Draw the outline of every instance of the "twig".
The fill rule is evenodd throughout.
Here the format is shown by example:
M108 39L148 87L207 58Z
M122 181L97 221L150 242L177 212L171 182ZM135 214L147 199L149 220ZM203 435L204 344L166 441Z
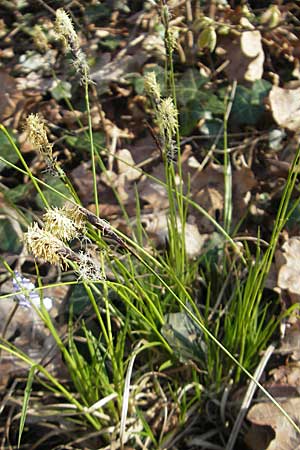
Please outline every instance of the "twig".
M245 396L242 403L240 410L235 422L232 430L227 444L225 450L232 450L234 446L242 424L257 388L257 384L255 382L259 381L264 370L268 362L268 361L275 349L274 345L270 345L267 349L256 370L253 376L255 381L251 380Z

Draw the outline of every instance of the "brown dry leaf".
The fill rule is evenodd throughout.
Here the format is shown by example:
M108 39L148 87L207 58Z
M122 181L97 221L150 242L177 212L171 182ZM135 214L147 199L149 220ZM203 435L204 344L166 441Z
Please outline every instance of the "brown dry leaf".
M224 69L230 81L236 80L239 81L245 81L253 82L262 78L263 72L263 66L265 57L262 45L262 39L260 31L256 30L250 30L241 33L241 35L235 39L232 36L223 38L220 45L226 52L226 56L229 61L228 66ZM247 21L249 23L241 23L249 28L251 24ZM241 22L248 19L243 18Z
M2 122L8 117L12 115L15 110L17 101L19 101L15 99L16 89L16 83L13 77L11 77L5 70L0 70L0 85L3 89L0 89L0 122Z
M246 418L258 427L256 427L256 433L259 434L261 426L271 426L275 433L275 437L264 450L300 450L300 435L282 414L274 404L270 402L264 402L253 406L250 410ZM300 398L291 398L286 401L281 403L281 405L284 409L293 419L298 424L300 420ZM253 450L257 450L257 447L252 447Z
M300 128L300 88L294 89L286 89L274 86L270 92L269 97L270 106L275 122L280 126L286 128L291 131L298 131Z
M105 64L101 61L95 67L91 74L91 79L96 82L99 82L99 86L102 88L104 83L109 83L114 82L119 83L123 83L127 84L126 77L127 73L132 73L139 72L141 68L148 58L149 57L146 52L142 51L137 52L133 55L124 54L124 51L120 51L114 60L110 61Z
M137 164L141 163L147 160L151 161L155 158L160 157L160 153L157 148L156 144L153 139L153 137L149 134L145 135L147 136L135 140L131 145L128 145L128 149L129 149L134 160Z
M253 188L257 185L257 181L252 170L246 167L243 167L239 170L233 171L232 180L232 185L233 205L234 209L233 220L236 224L245 213L248 207L251 197L249 194Z
M141 199L147 202L149 206L153 211L157 211L167 209L169 206L169 202L167 193L166 188L151 178L145 178L140 181L138 188L140 193ZM165 171L163 163L161 163L155 167L152 172L151 175L159 180L165 182Z
M73 169L71 173L74 185L75 185L78 194L82 201L84 205L86 205L94 201L93 184L93 177L90 168L87 163L83 162L74 169Z
M141 172L134 168L135 163L129 150L127 149L122 149L117 152L116 155L118 157L117 162L119 174L116 179L115 184L116 189L123 204L134 203L135 201L135 192L132 183L140 178Z
M29 109L41 99L39 93L31 91L22 91L18 89L17 80L10 76L3 68L0 72L0 122L4 123L4 125L14 128L18 128L20 120L21 120L25 110Z
M154 238L155 243L161 245L165 245L168 239L168 220L166 212L160 211L159 213L146 215L142 215L141 218L142 223L145 225L145 229L152 239ZM198 228L196 224L186 223L185 226L185 240L186 250L187 256L191 259L195 258L201 254L201 251L208 237L208 234L200 234ZM177 222L179 231L181 230L181 225L180 220L181 219L177 218Z
M275 383L284 388L285 386L289 388L292 387L300 387L300 365L299 361L294 363L291 363L284 366L280 366L270 372L273 378ZM284 345L280 348L284 353ZM299 347L299 341L298 343L298 349Z
M184 164L183 168L185 179L187 179L187 175L190 174L191 185L191 196L193 200L207 211L209 215L219 221L222 220L224 201L224 170L223 166L211 164L207 166L203 171L198 171L199 163L192 157L187 157L187 150L184 160ZM234 171L232 176L233 188L234 219L235 223L242 217L246 210L250 197L247 199L247 193L257 184L253 172L247 168L242 168L242 169ZM197 217L197 222L200 232L204 232L211 233L214 229L214 225L200 213L193 212Z
M100 180L108 186L115 188L118 194L119 198L123 204L134 203L135 201L135 193L131 182L137 181L141 176L141 172L135 168L135 162L132 157L131 152L127 149L122 149L116 152L117 160L118 174L111 170L107 170L100 175Z
M119 174L125 175L127 180L130 181L135 181L140 178L141 174L141 172L135 168L135 161L134 161L130 151L127 149L122 149L118 151L116 155L119 159L117 161Z
M291 354L292 359L296 361L300 361L300 324L299 319L290 316L289 321L294 321L294 323L288 323L284 337L281 343L280 350L281 354Z
M276 265L279 270L278 275L278 279L277 283L279 288L287 291L293 303L300 302L300 262L299 258L300 250L300 237L292 237L276 252L275 257L276 261Z

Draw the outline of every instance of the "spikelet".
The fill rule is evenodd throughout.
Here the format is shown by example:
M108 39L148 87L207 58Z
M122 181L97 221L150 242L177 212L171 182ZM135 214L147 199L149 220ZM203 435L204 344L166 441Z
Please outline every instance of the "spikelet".
M34 223L33 225L29 227L27 232L24 236L24 242L28 251L30 251L35 257L40 258L46 262L62 267L66 267L67 263L65 257L66 259L66 253L69 253L64 250L65 245L62 241L54 236L49 232L45 230L39 228L38 224Z
M24 129L27 134L27 137L32 146L40 152L42 156L47 158L52 161L53 159L52 149L53 145L49 143L46 130L45 124L43 119L41 115L37 114L30 114L27 118L25 124Z
M43 217L44 221L44 229L48 232L62 241L67 242L79 237L79 230L75 222L71 218L67 216L64 210L56 207L52 208L49 208Z
M60 39L63 43L65 50L70 52L72 56L74 68L81 74L81 78L83 82L91 82L89 75L89 67L85 55L81 49L78 37L71 20L68 14L60 7L56 12L55 31L58 39Z
M144 80L144 87L146 92L149 97L153 99L156 105L158 105L160 101L161 97L160 86L157 81L155 72L149 72L145 75Z
M47 37L42 29L43 28L39 25L36 25L33 30L33 40L36 47L41 53L45 53L48 50L49 46L48 40Z
M159 114L158 121L159 121L159 125L165 134L168 141L172 140L178 128L178 112L171 97L167 97L160 102L158 114Z

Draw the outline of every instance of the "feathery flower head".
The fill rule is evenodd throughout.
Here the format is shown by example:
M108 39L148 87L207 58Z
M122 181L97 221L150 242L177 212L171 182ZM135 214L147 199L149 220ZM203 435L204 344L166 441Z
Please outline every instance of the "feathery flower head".
M155 72L149 72L145 75L144 80L144 84L145 90L148 95L149 96L154 99L155 103L159 103L161 96L160 90L160 86L157 81Z
M179 30L181 30L177 27L173 26L171 27L170 28L168 34L168 44L169 50L172 52L175 48L176 50L178 42L179 34Z
M86 215L80 210L78 206L71 203L66 203L62 208L63 213L72 220L75 224L77 229L83 233L85 230Z
M49 46L48 40L47 37L42 29L43 28L39 25L36 25L33 30L33 39L34 43L37 48L41 53L45 53L48 50Z
M29 227L27 232L24 236L24 241L27 248L35 257L40 258L46 262L63 267L67 267L66 255L67 257L66 248L64 242L57 238L53 234L46 230L40 229L37 223L35 223Z
M175 106L171 97L167 97L160 102L159 109L159 124L165 132L169 140L171 140L177 130L178 126L178 112Z
M106 279L105 271L104 269L104 265L99 262L89 254L84 252L79 252L78 256L79 256L78 268L77 271L80 276L83 280L96 281L102 280ZM101 260L101 254L100 256L100 262Z
M56 10L55 32L56 32L58 38L62 40L65 48L72 51L74 47L79 48L79 42L78 37L73 25L72 21L68 15L62 7Z
M27 117L24 128L27 135L29 141L42 155L52 161L53 161L52 149L53 145L49 143L46 129L44 121L41 115L37 114L31 114Z
M69 241L75 238L79 238L80 233L84 228L84 224L83 219L80 219L80 211L77 215L75 212L75 208L71 209L66 207L60 208L55 207L53 208L49 208L43 217L45 224L45 230L53 235L59 239L63 241Z
M85 55L81 49L78 37L71 20L68 14L64 11L65 10L61 8L56 11L56 16L55 29L58 39L61 39L66 50L70 52L72 56L74 68L81 74L81 78L83 82L91 83L89 76L89 67Z

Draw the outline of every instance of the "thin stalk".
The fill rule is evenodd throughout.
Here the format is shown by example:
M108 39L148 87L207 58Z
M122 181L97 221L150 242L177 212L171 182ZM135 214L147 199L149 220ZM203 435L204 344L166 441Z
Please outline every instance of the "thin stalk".
M231 111L236 90L237 84L235 80L232 86L230 98L224 114L223 127L223 133L224 163L224 228L229 235L231 229L232 215L232 172L230 159L230 155L228 151L228 121Z
M92 168L93 182L93 186L94 198L96 210L96 215L99 216L99 204L98 195L97 184L96 175L95 154L94 141L93 136L92 123L90 107L89 98L89 86L87 74L86 72L85 77L86 75L85 86L85 100L87 111L88 120L89 136L90 142L91 160ZM86 68L85 71L87 70Z
M16 145L5 127L1 124L0 125L0 129L4 134L14 149L18 156L25 169L26 174L29 176L32 182L40 196L44 204L47 208L49 208L49 204L43 193L40 188L35 178L32 174L22 154L19 149ZM1 159L5 161L2 157Z

